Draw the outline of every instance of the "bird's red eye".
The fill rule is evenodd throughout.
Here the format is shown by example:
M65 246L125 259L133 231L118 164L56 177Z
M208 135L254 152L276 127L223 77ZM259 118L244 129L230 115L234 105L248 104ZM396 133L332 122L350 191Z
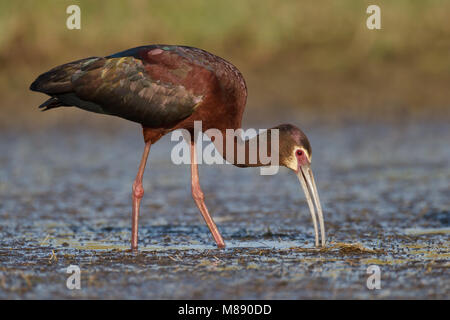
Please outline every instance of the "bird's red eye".
M296 152L297 156L302 156L303 154L302 150L297 150Z

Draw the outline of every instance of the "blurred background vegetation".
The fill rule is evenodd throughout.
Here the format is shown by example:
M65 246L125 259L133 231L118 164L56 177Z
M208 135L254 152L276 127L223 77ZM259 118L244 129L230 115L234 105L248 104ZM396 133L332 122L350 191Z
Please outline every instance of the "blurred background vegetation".
M249 89L248 114L256 114L255 109L274 113L293 108L305 113L309 111L317 117L326 114L350 119L363 115L368 119L381 119L414 114L419 117L448 117L450 108L450 0L320 0L262 0L228 1L203 0L175 1L133 0L129 1L23 0L1 0L0 5L0 88L1 103L0 123L4 125L13 117L22 119L35 118L37 105L46 98L42 95L30 92L28 86L36 76L54 66L85 57L106 55L132 47L152 43L180 44L199 47L223 57L237 66L245 76ZM66 25L66 7L74 3L81 7L81 30L67 30ZM381 7L381 30L367 30L366 25L366 7L374 3ZM76 113L55 112L45 117L57 121Z

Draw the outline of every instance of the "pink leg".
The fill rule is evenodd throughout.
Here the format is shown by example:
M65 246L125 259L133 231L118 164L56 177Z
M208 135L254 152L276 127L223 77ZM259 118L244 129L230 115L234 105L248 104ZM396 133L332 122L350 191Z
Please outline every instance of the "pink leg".
M138 172L132 187L132 227L131 250L137 250L138 246L138 222L139 216L140 202L144 194L144 190L142 184L143 176L151 145L151 141L147 141L145 145L144 153L143 153Z
M219 248L224 248L225 244L221 235L217 227L209 213L207 208L204 202L204 195L200 187L198 171L197 158L195 146L195 142L191 142L191 170L192 192L192 196L202 215L211 232L216 243Z

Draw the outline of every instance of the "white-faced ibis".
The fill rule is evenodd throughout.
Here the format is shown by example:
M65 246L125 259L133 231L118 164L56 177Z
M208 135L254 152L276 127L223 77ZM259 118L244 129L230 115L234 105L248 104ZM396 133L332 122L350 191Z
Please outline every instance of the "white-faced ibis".
M75 106L88 111L120 117L142 124L145 147L136 177L132 187L132 226L131 249L138 249L138 223L140 203L144 193L142 184L144 172L151 145L157 142L162 136L176 129L185 129L192 133L195 121L202 121L203 131L213 128L220 130L226 138L225 129L241 129L242 116L246 104L247 90L244 78L236 67L222 58L197 48L171 45L150 45L138 47L104 57L90 57L58 66L41 75L31 84L30 89L44 93L52 97L38 107L47 110L64 106ZM312 217L315 231L315 244L319 247L319 235L314 204L317 209L321 232L321 245L325 246L325 233L321 206L311 167L311 147L307 137L298 127L288 124L273 127L279 130L279 164L292 170L296 173L304 191ZM191 158L192 196L211 232L218 247L225 247L223 239L204 202L204 196L199 183L194 134L191 134L190 148ZM252 163L247 156L244 163L232 163L240 167L263 166L262 162ZM224 149L221 155L228 160L226 146L223 142ZM237 152L236 148L228 154Z

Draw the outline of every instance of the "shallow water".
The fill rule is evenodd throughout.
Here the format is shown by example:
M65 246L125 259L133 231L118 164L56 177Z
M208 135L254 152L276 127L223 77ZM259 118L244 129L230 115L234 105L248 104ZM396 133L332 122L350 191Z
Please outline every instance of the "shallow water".
M260 176L257 169L240 169L228 165L200 166L200 179L206 198L206 203L225 239L228 248L218 251L190 195L190 179L188 166L175 166L170 161L170 148L175 144L166 137L152 148L144 182L145 191L140 221L140 253L129 252L131 203L130 192L143 146L138 126L125 124L114 130L95 129L90 125L64 128L0 131L0 298L141 298L218 299L379 298L449 298L450 167L449 126L430 123L412 123L400 125L378 124L318 125L305 128L313 147L313 167L324 210L327 233L327 249L315 249L311 218L304 197L295 175L283 168L276 176ZM66 286L68 265L78 265L81 269L81 290L69 290ZM369 290L366 285L368 265L379 265L381 272L381 290Z

